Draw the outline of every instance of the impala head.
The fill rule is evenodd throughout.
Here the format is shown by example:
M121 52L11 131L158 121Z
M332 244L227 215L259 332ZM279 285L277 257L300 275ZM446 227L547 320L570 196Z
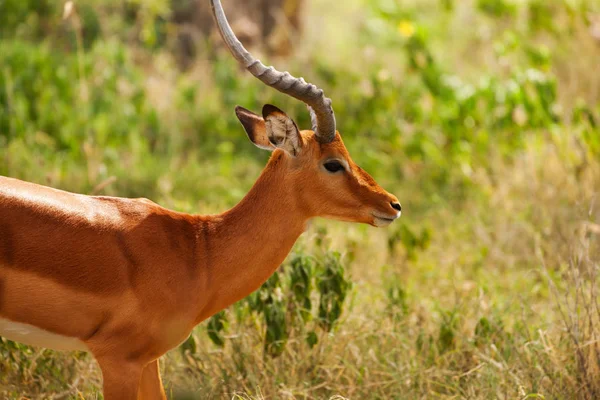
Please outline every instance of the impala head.
M241 107L236 107L236 113L251 141L260 148L275 151L267 167L281 171L281 185L295 190L299 205L308 215L326 217L348 221L367 223L376 226L387 226L401 215L401 207L397 198L380 187L371 176L353 162L336 128L336 123L330 99L325 97L322 90L300 78L295 78L287 72L280 72L271 67L266 67L246 50L235 36L228 23L219 0L211 0L213 14L221 35L234 57L256 77L267 85L306 103L311 116L312 130L299 131L295 122L282 111L271 105L264 105L261 116Z

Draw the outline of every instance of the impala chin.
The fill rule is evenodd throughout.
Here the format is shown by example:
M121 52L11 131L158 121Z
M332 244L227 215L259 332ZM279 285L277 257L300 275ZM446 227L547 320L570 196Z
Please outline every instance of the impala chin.
M387 215L376 213L372 214L373 218L372 225L376 227L385 227L389 225L401 216L401 212L400 211L395 215Z

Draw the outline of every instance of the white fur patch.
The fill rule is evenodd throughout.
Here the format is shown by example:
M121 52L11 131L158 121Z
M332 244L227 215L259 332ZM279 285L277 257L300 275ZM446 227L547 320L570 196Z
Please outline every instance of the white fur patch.
M32 325L15 322L7 319L0 318L0 336L15 341L34 346L42 347L57 350L62 350L66 351L77 350L89 351L86 345L78 338L60 335L45 330Z

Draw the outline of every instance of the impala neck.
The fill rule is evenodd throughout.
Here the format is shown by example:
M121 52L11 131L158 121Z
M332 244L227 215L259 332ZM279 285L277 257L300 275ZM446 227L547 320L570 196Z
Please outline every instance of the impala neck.
M203 308L198 319L202 320L234 303L259 288L275 271L287 256L297 239L305 229L309 216L301 210L294 195L294 187L287 184L285 170L280 164L288 161L283 152L276 152L259 178L248 194L232 209L222 214L203 220L205 234L200 236L199 240L204 241L198 249L207 253L203 267L207 269L202 296L208 301Z

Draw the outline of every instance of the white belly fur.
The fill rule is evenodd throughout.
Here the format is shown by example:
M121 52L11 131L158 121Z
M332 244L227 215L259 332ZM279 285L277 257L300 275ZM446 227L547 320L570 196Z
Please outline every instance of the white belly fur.
M42 347L57 350L63 350L67 351L76 350L89 351L84 342L74 337L60 335L45 330L32 325L16 322L6 319L0 318L0 336L15 341L34 346Z

